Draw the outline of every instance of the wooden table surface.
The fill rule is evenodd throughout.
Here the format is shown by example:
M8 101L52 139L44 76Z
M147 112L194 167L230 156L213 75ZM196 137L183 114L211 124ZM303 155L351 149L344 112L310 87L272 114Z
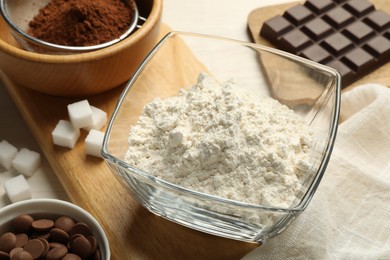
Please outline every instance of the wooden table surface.
M152 214L137 204L113 176L104 161L85 155L83 142L79 141L76 147L71 150L53 145L51 138L51 132L59 119L67 118L66 105L77 100L69 98L54 97L32 91L17 85L10 81L4 73L0 73L0 77L49 162L53 170L63 186L71 201L83 207L97 218L107 233L111 247L112 259L239 259L259 245L221 238L189 229L168 221ZM256 42L268 45L270 44L256 36L263 20L285 10L291 3L257 9L248 15L249 30ZM122 86L109 92L88 98L91 104L105 110L108 114L112 112L117 99L123 88ZM388 70L388 64L364 78L358 81L355 85L367 82L375 82L387 85L389 79ZM385 4L386 0L375 0L374 3L389 12L390 6ZM86 133L82 134L80 141L86 137ZM168 30L167 26L162 32Z

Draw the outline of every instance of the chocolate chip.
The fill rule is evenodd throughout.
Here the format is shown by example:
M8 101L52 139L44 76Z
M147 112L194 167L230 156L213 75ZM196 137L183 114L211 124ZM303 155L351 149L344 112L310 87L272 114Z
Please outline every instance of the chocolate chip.
M32 226L32 224L34 221L33 217L29 215L25 214L26 215L21 215L15 218L11 221L11 225L15 233L27 233L31 230Z
M38 241L39 239L42 243L44 247L44 251L42 255L44 256L48 252L50 248L48 240L47 240L43 238L38 238Z
M99 249L97 249L94 254L94 255L93 259L96 260L100 260L101 258L101 253Z
M18 252L17 252L9 259L14 260L32 260L34 259L32 255L29 252L25 251L20 251Z
M9 255L11 258L12 260L12 256L21 251L23 251L23 248L19 247L17 247L13 248L10 252Z
M70 243L70 251L74 253L83 258L86 258L92 255L92 248L91 244L88 239L84 236L80 234L75 234L77 235L72 236Z
M51 249L56 247L65 246L63 244L56 242L50 242L49 245L50 250Z
M56 247L52 249L49 250L46 255L45 259L48 260L58 260L63 258L68 252L68 251L67 247L63 246L61 247Z
M54 221L50 219L41 219L34 221L32 224L33 229L34 229L39 232L46 232L50 230L50 229L54 227Z
M54 242L58 242L63 244L67 244L70 238L68 234L68 233L61 229L57 228L53 228L50 232L50 240Z
M92 251L93 254L97 249L98 247L98 243L95 237L93 236L88 236L87 238L91 245Z
M77 255L72 253L69 253L63 257L62 260L82 260L82 258Z
M80 222L76 224L75 224L72 228L69 233L70 237L71 237L76 234L81 234L86 237L92 235L92 233L88 225L84 223Z
M33 259L37 259L44 255L45 248L42 242L38 239L33 239L29 241L28 241L24 247L23 246L24 251L26 251L30 253L33 258Z
M62 216L58 218L57 218L55 222L54 227L58 228L66 232L67 233L69 233L71 229L72 229L75 224L75 221L71 218L66 216Z
M8 233L4 233L0 238L0 251L2 251L6 253L9 253L12 249L16 247L17 239L16 240L16 235L10 232L6 232Z
M29 239L27 234L23 233L18 233L20 234L16 234L16 246L14 247L22 247L26 244Z

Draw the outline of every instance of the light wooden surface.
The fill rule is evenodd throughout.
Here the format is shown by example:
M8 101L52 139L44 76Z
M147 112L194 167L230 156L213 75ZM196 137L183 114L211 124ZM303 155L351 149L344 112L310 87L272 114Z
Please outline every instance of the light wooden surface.
M110 243L112 254L112 259L173 259L237 259L254 249L258 245L225 239L195 231L170 222L152 214L137 204L115 178L103 160L85 155L84 147L85 131L73 150L52 145L51 133L59 119L68 119L66 105L80 99L54 97L39 93L20 86L9 80L5 74L1 72L1 78L20 111L57 176L69 196L71 201L81 206L97 218L107 233ZM120 87L109 92L88 98L91 104L104 110L110 115L123 88ZM190 52L186 57L178 57L177 62L183 59L191 59L196 67L196 62ZM153 74L147 79L152 81L159 78ZM167 32L168 28L163 26L163 32ZM164 66L165 61L161 60L160 66Z
M248 28L254 42L268 46L274 47L273 45L259 35L260 30L263 22L272 17L276 15L282 15L284 11L291 7L302 2L294 2L290 3L258 8L254 10L249 14L248 19ZM381 84L387 86L390 84L390 64L388 63L371 73L360 79L343 90L346 91L356 86L367 83L376 83ZM377 9L381 9L390 14L390 6L388 0L370 0L370 2L374 4Z

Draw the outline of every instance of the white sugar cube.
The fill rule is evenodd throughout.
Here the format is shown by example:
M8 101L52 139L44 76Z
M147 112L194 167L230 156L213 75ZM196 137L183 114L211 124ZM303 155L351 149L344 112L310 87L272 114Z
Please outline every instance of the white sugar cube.
M17 153L18 152L16 147L9 143L5 140L2 140L0 143L0 165L2 165L5 169L9 170L11 167L11 163L12 161L15 157Z
M83 100L68 105L67 107L70 120L75 128L81 128L86 127L92 124L93 119L92 118L92 110L87 100Z
M23 148L19 150L19 151L12 162L12 165L15 170L20 173L28 177L32 176L34 173L38 168L40 166L41 160L40 154L34 151L32 151L26 148Z
M53 143L60 146L67 147L73 149L77 141L80 136L80 131L77 127L76 129L71 122L66 120L60 120L57 124L55 128L52 132Z
M101 154L101 150L103 142L104 136L104 132L99 131L97 130L91 129L88 134L85 140L85 145L86 153L93 156L102 158Z
M92 123L89 125L83 128L84 130L88 131L92 129L98 130L102 129L105 125L107 121L107 113L104 111L96 107L92 106L90 106L92 111Z
M31 189L30 191L30 186L23 175L19 175L17 176L12 178L4 182L4 189L8 197L12 203L23 200L30 199L32 198Z

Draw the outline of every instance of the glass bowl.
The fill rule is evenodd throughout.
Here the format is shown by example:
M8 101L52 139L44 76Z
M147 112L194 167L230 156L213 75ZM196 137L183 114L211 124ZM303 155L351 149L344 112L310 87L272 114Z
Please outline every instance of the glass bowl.
M220 37L181 32L170 32L160 41L146 58L127 85L119 99L107 128L103 143L102 154L115 176L138 202L150 211L164 218L199 231L227 238L250 242L263 242L283 231L297 215L304 211L314 194L327 167L337 133L340 104L340 75L333 69L275 49L263 46ZM201 72L206 72L214 78L222 82L232 79L240 83L240 91L255 97L263 95L272 97L293 110L305 123L313 134L309 156L310 164L303 173L302 185L293 202L286 207L253 203L247 203L213 195L180 186L157 177L146 171L128 163L126 159L130 129L137 121L145 105L157 97L162 100L176 95L180 89L187 89L194 85Z

